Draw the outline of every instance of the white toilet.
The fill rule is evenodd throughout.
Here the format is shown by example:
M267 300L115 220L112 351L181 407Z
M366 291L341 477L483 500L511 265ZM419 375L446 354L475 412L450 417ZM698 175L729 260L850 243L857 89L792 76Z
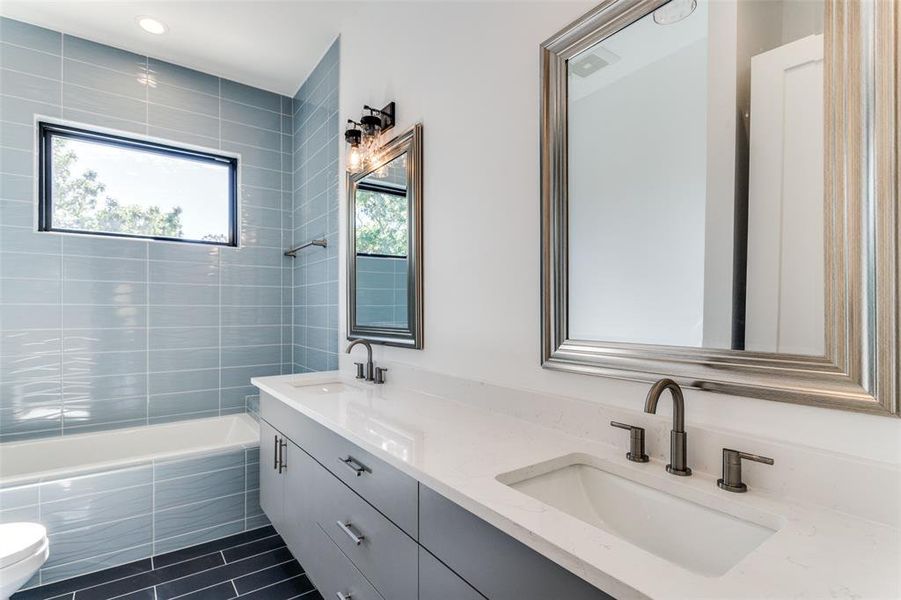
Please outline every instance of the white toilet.
M45 527L37 523L17 522L15 523L0 524L0 600L6 600L31 578L49 557L49 543Z

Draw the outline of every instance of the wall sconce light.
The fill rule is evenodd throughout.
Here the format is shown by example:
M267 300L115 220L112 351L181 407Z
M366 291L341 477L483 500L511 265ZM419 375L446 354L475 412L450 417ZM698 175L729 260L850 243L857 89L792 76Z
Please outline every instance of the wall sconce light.
M359 121L348 119L345 134L345 139L347 146L347 157L346 163L348 172L360 172L370 169L379 163L382 133L394 127L396 111L395 102L391 102L381 109L376 109L364 104L363 110L364 112Z

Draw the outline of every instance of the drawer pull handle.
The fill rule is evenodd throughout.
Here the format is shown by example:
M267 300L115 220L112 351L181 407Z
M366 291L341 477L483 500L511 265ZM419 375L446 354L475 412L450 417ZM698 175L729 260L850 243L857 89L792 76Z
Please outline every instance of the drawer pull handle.
M345 594L341 592L337 592L335 597L339 600L351 600L353 596L351 595L353 594Z
M358 477L367 472L370 472L370 469L361 463L351 456L347 456L346 458L339 458L339 461L345 464L349 468L355 472Z
M284 454L287 446L287 441L281 440L279 445L278 468L278 473L281 474L282 472L287 470L287 465Z
M365 538L365 536L357 534L352 528L352 524L348 522L349 523L345 523L338 521L335 523L344 531L354 544L359 546Z
M274 435L274 449L273 453L274 461L273 469L277 469L279 465L278 448L279 450L278 435Z

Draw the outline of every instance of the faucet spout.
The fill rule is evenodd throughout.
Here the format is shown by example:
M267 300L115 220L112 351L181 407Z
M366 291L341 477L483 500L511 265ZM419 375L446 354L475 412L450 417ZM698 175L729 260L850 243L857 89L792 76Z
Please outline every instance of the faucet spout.
M672 430L676 432L684 432L684 397L680 386L672 379L666 378L660 380L653 384L647 395L645 403L644 412L652 414L656 414L658 402L661 395L665 390L669 389L673 400L673 426Z
M369 341L361 338L353 341L347 346L346 353L350 354L353 348L358 345L363 345L367 352L367 360L365 370L365 375L364 377L366 381L374 381L374 366L372 356L372 347Z
M687 465L687 435L684 429L684 398L680 387L673 379L665 378L653 384L647 395L644 408L645 413L656 414L659 398L665 390L669 389L673 400L673 424L671 432L671 462L666 468L669 473L681 476L691 476L691 470Z

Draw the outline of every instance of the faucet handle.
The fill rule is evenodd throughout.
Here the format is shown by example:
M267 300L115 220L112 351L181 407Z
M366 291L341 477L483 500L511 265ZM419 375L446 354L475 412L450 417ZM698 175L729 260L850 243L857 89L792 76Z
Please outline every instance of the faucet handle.
M354 364L356 368L356 379L363 379L365 378L364 371L364 364L360 362L355 362Z
M385 384L385 374L388 370L388 368L379 367L375 367L374 372L374 384Z
M610 421L611 426L630 431L630 450L626 455L627 459L634 462L644 463L649 461L649 457L645 454L645 432L644 428L639 427L615 421Z
M744 459L770 465L774 465L774 460L770 458L726 448L724 448L722 459L722 478L718 479L717 484L721 489L732 492L739 493L743 493L747 491L747 486L742 480L742 468L741 460Z

